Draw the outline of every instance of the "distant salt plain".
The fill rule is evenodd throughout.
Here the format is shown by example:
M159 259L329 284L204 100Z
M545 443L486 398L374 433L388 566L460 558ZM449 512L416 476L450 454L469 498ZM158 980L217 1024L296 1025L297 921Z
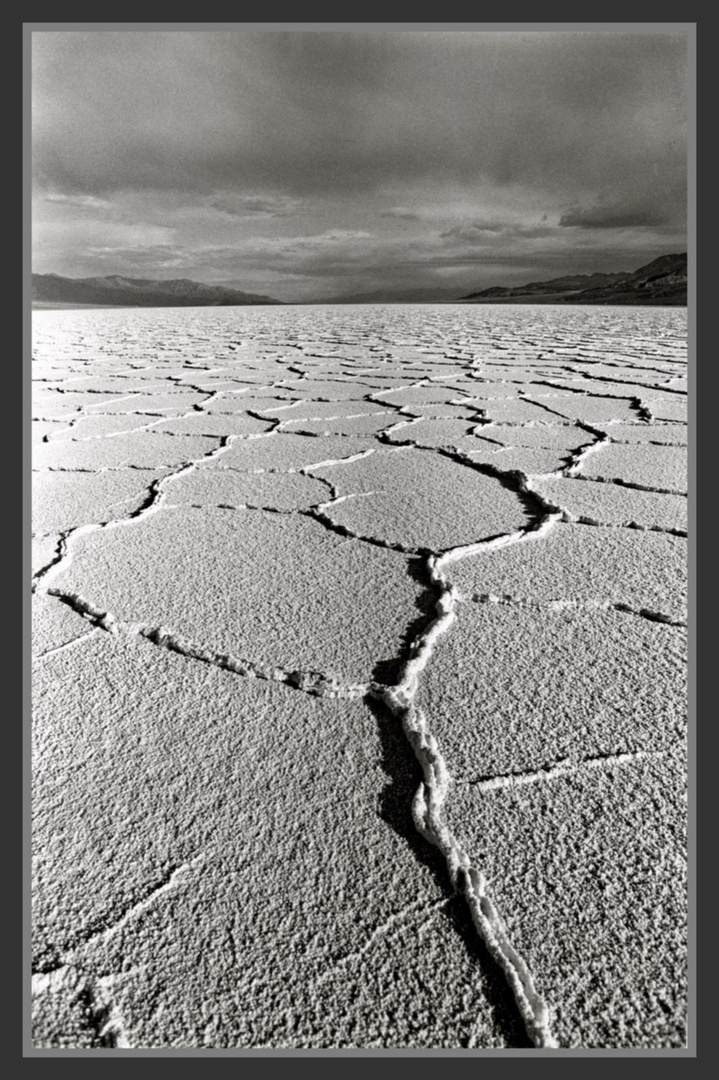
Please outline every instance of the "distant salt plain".
M686 880L686 316L683 309L377 306L44 311L33 314L33 1037L36 1047L437 1049L682 1047L687 1039Z

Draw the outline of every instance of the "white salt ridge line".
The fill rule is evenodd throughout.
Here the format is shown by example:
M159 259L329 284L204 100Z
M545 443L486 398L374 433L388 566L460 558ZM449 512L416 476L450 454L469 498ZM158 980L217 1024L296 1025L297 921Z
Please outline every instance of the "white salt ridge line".
M635 394L608 393L582 388L573 388L570 383L576 380L569 379L566 383L558 383L544 378L536 380L536 384L546 385L554 389L564 390L579 396L583 395L613 400L627 400L636 405L641 405L642 399ZM580 373L580 377L588 381L608 382L615 386L621 386L622 384L607 377ZM650 390L661 390L662 387L637 381L627 385L638 386L643 389ZM677 390L672 390L669 392L679 395L684 395L685 391Z
M428 841L439 848L445 857L453 886L465 895L475 924L488 949L504 972L512 989L528 1033L538 1047L557 1047L558 1043L550 1032L548 1008L536 989L527 965L511 944L499 915L486 893L486 881L481 873L472 867L468 856L458 843L443 820L441 810L447 793L450 777L434 737L429 731L425 715L411 705L398 705L389 694L386 701L393 710L401 713L404 730L423 769L425 780L416 793L412 809L415 826Z
M298 467L295 471L305 474L310 470L319 468L337 466L354 462L365 458L376 452L376 448L369 448L346 457L322 460Z
M559 418L553 422L541 420L518 421L504 420L490 420L479 425L483 430L490 427L499 428L501 429L506 428L524 429L545 428L551 430L555 428L567 427L586 426L584 421L580 422L571 420L559 414L554 414ZM605 423L622 423L631 421L615 420L601 422ZM605 434L600 432L597 434Z
M67 650L97 635L98 627L96 627L91 630L58 646L45 650L44 652L33 655L32 662L34 663L46 658Z
M607 522L597 518L574 513L562 507L563 521L569 523L586 525L605 528L622 528L640 531L656 532L686 538L688 537L688 531L682 528L656 525L645 525L634 521L614 522ZM535 476L534 479L542 479ZM591 478L583 478L588 480Z
M46 466L33 468L31 472L40 474L49 473L77 473L98 475L103 473L124 471L131 470L149 472L155 472L161 469L171 470L173 465L142 465L129 463L120 465L106 466L101 466L96 468L76 466L70 467L62 467Z
M391 393L399 393L407 390L423 388L429 388L424 385L424 380L420 380L412 383L405 383L384 389L373 390L371 394L366 397L370 401L374 398L384 396ZM392 405L395 403L387 402L380 403Z
M286 426L306 423L313 423L328 422L336 420L347 420L375 416L390 416L395 414L389 413L385 410L378 410L378 411L354 413L342 413L335 416L321 417L315 417L307 416L296 420L292 419L280 422Z
M426 418L422 417L414 417L399 421L383 430L383 435L388 436L398 430L407 427L411 427L421 423Z
M667 380L655 384L644 382L640 380L631 380L612 379L608 376L601 376L575 369L568 369L575 371L577 375L584 379L594 381L608 383L620 387L625 384L637 386L647 390L664 390L677 395L687 395L685 390L670 387L672 382L677 381L677 377L672 377ZM627 395L611 395L601 395L608 396L626 397ZM665 371L661 374L667 374Z
M625 445L638 447L647 446L662 446L687 447L687 442L677 442L674 440L665 441L659 438L646 439L639 441L626 438L623 439L612 436L611 441L616 445ZM682 424L687 423L682 420ZM646 428L646 424L641 426ZM681 423L677 420L675 423Z
M412 703L419 686L418 677L425 667L440 636L448 630L454 620L459 594L447 581L442 570L445 566L467 555L492 550L522 541L530 536L543 536L560 520L561 512L539 496L548 511L536 526L500 537L455 549L428 558L429 577L441 590L436 606L437 616L413 645L412 654L403 666L399 683L393 687L372 687L371 692L382 700L401 720L404 732L423 770L424 779L415 796L412 809L414 823L419 832L444 854L453 886L465 895L477 930L507 978L530 1037L539 1047L557 1047L558 1043L551 1033L547 1005L536 990L532 976L526 964L510 943L499 915L487 894L485 877L472 866L469 857L448 828L442 817L442 806L447 795L450 779L447 767L424 713Z
M190 413L175 417L168 417L163 414L144 412L135 415L149 415L159 417L150 423L144 424L114 432L110 432L89 436L82 436L71 439L62 439L55 437L62 433L49 433L50 437L44 437L42 441L62 444L70 442L88 442L98 440L105 440L125 435L131 435L148 431L160 424L169 421L178 421L187 418L194 414ZM118 415L129 416L134 415L131 411L127 413L101 414L87 414L76 419L84 418L91 419L97 416L108 415Z
M285 412L293 409L297 409L300 405L305 404L305 400L300 398L301 399L296 399L285 405L270 406L268 409L258 409L252 410L259 416L260 416L267 412L279 412L277 411ZM262 389L269 391L278 388L274 386L263 387ZM278 401L285 400L281 398L277 398ZM265 418L268 419L275 419L273 418Z
M666 489L631 481L627 481L620 477L590 476L586 476L579 474L571 478L587 482L594 482L608 484L612 484L630 489L652 493L680 496L687 498L687 492L675 489ZM547 474L547 478L552 478L554 474ZM546 477L541 477L538 479L543 479Z
M318 504L311 508L321 511L325 511L331 507L339 505L347 500L366 498L378 494L374 491L366 492L350 493L342 495L338 495L325 502Z
M598 768L610 769L617 765L635 762L640 759L663 756L666 751L660 750L640 751L589 758L579 761L564 759L552 766L533 772L500 775L479 781L467 782L480 791L486 791L518 787L561 777L570 774Z
M213 391L204 401L194 406L187 412L174 416L164 415L168 410L157 412L151 412L147 410L137 411L131 410L127 412L110 414L100 413L84 413L74 418L73 422L64 430L71 430L79 419L85 418L90 419L105 415L120 416L154 416L158 418L151 422L120 431L104 433L91 436L81 436L77 438L68 440L57 438L62 432L49 433L43 437L43 442L86 442L98 440L103 440L150 431L162 423L168 423L177 422L201 415L211 416L215 414L205 414L202 406L221 392ZM176 438L173 433L162 432L159 434L169 434ZM241 438L248 438L253 436L237 436ZM258 434L270 434L266 432Z
M552 611L575 610L585 610L616 611L677 627L686 627L686 621L676 620L666 614L646 608L637 608L625 603L606 600L588 599L583 600L557 599L542 601L531 598L517 597L505 594L501 596L489 593L475 593L469 599L476 603L518 607L530 610L548 610ZM460 601L467 598L459 596Z
M160 626L154 627L141 623L118 620L112 612L103 611L79 594L50 587L46 593L60 600L81 616L92 622L94 626L116 636L141 637L153 644L178 654L242 676L281 683L314 696L350 700L356 700L366 696L370 689L370 684L343 684L333 676L310 670L290 670L258 664L246 659L208 649Z
M201 853L173 871L166 882L156 888L143 900L126 910L118 920L103 930L90 935L79 944L66 951L59 966L48 972L33 973L31 983L31 990L33 997L50 992L70 991L79 996L84 991L90 1002L86 1016L97 1027L97 1037L100 1042L111 1039L110 1046L130 1048L131 1044L123 1020L112 998L111 993L118 976L97 977L84 975L77 965L76 958L83 949L98 942L103 944L122 930L125 926L154 905L161 896L175 889L182 884L192 868L205 859L205 853ZM122 972L123 977L130 972Z
M593 443L585 444L571 452L570 460L566 465L547 473L536 473L528 474L527 478L530 489L536 493L531 486L531 481L545 481L553 479L577 478L579 473L588 457L600 451L610 445L612 440L606 433L596 431L596 439Z
M126 909L116 921L82 938L80 942L66 950L60 957L61 963L50 971L35 973L32 977L33 991L36 987L40 991L53 988L53 984L58 978L58 973L73 966L72 962L80 951L98 942L104 943L114 936L138 916L155 905L158 898L182 885L194 867L205 860L206 856L204 852L200 853L172 871L164 882L152 889L146 897Z
M201 853L171 872L166 882L156 888L145 898L127 909L117 921L109 926L85 939L83 946L99 941L103 943L114 936L139 915L154 906L159 897L173 890L183 883L190 871L197 864L205 860L205 854Z

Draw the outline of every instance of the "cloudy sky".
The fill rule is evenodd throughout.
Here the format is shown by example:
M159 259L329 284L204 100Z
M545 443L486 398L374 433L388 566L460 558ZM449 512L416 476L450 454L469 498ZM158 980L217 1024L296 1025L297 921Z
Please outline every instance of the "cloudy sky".
M299 301L383 290L426 288L455 292L553 277L566 272L631 270L661 254L686 250L686 35L681 32L553 31L249 31L229 31L58 31L33 33L33 271L78 277L114 274L153 278L185 277Z

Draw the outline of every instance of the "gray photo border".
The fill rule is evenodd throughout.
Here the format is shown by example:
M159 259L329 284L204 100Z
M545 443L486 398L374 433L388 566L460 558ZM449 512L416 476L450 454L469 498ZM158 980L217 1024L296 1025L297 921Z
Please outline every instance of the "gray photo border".
M77 22L22 22L23 54L22 333L23 359L22 396L23 589L31 576L30 464L31 322L31 61L32 33L46 31L125 31L180 30L198 32L225 30L300 31L306 32L341 31L385 32L390 31L560 31L683 32L687 34L688 203L687 240L688 272L689 480L689 738L688 742L689 812L689 1028L687 1048L676 1049L611 1048L537 1049L354 1048L302 1049L268 1048L229 1049L175 1048L102 1049L101 1058L177 1058L336 1059L451 1058L453 1067L458 1060L536 1058L661 1058L682 1059L697 1057L697 705L697 562L696 537L697 515L697 22L527 21L493 22L297 21L241 22ZM29 589L23 593L22 629L23 831L22 1034L23 1058L98 1058L98 1050L75 1048L34 1049L31 1042L31 822L30 818L31 756L30 731L32 704L30 608Z

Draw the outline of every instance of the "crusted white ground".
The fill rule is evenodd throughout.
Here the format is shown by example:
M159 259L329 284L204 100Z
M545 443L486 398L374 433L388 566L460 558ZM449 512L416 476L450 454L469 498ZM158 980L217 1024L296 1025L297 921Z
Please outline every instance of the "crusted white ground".
M455 1048L680 1047L686 1044L686 325L682 310L398 307L130 310L33 313L33 1039L41 1047Z

